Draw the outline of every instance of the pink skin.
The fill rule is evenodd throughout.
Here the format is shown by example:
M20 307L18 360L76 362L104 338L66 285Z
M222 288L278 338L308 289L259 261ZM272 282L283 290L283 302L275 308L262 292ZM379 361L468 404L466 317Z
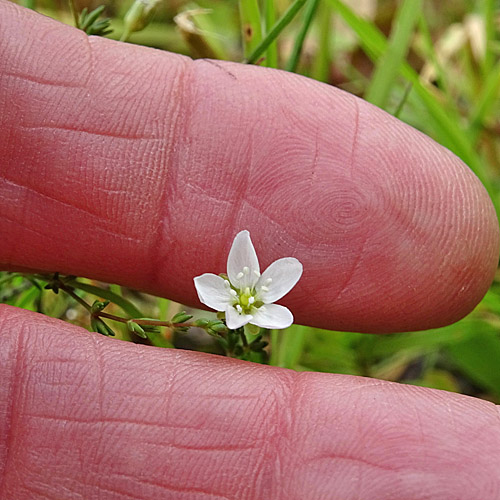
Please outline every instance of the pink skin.
M248 229L264 268L279 257L296 257L304 264L304 274L297 287L282 301L295 313L297 322L335 329L378 332L417 330L445 325L467 314L487 291L498 262L498 223L491 203L478 179L456 157L421 134L354 96L297 76L244 65L188 58L92 37L2 1L0 30L0 146L2 182L0 196L1 265L5 268L33 268L95 277L136 287L192 305L199 306L192 278L205 272L224 273L228 251L237 231Z
M467 314L487 291L498 259L498 224L492 205L478 180L456 157L416 131L351 95L294 75L230 63L201 61L90 37L7 2L0 0L0 267L7 269L35 269L85 275L132 286L199 306L191 278L204 272L223 272L232 239L240 229L249 229L263 268L279 257L296 256L304 264L304 277L282 303L292 309L298 322L329 328L382 332L422 329L446 324ZM458 395L352 377L290 372L206 355L141 347L106 339L38 315L4 306L0 308L0 499L47 498L242 500L249 499L492 500L500 497L500 417L495 405Z
M150 348L108 339L47 317L0 305L0 475L0 498L4 500L71 499L280 500L496 500L500 498L500 414L494 404L460 395L358 377L312 373L300 373L196 353Z

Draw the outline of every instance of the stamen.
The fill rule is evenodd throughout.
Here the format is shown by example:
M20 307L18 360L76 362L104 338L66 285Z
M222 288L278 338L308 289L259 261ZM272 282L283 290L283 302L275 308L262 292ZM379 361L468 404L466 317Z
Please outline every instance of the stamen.
M238 295L236 291L237 290L231 289L230 292L231 295L235 297Z
M239 272L236 276L236 277L238 280L242 279L244 275L243 272Z
M250 271L248 267L246 265L243 269L243 273L246 275L248 275Z
M230 282L228 280L224 280L224 284L226 288L230 288Z
M253 272L258 279L261 275L261 273L259 271L255 270L253 270Z
M271 284L273 280L271 279L273 278L267 278L265 281L264 285L267 286Z
M262 286L260 287L263 292L268 292L269 290L270 289L266 286Z
M238 312L241 313L242 313L242 308L238 303L235 307Z
M250 296L248 299L248 303L251 304L253 304L255 302L255 298L254 296Z

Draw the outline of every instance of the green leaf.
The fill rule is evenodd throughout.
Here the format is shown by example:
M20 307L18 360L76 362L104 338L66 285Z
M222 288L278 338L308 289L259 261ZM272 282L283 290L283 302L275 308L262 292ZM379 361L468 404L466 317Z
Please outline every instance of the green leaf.
M487 390L500 397L500 338L497 331L493 331L485 325L482 330L477 330L460 342L449 345L447 349L450 358L455 365L472 380L478 385Z
M173 316L171 320L172 323L184 323L190 320L193 316L186 313L186 311L181 311Z
M115 336L115 334L113 330L105 323L99 318L95 317L91 317L91 328L93 332L99 333L105 336Z
M83 9L78 17L77 23L77 27L89 35L93 35L104 36L111 33L112 29L109 28L110 22L110 18L98 19L99 17L105 9L105 5L101 5L89 13L87 7Z
M310 333L313 328L296 325L295 324L283 331L272 330L271 334L271 355L270 364L276 366L294 369L302 355L306 334Z
M471 135L471 140L476 142L481 127L489 112L498 114L498 109L494 109L494 104L500 94L500 61L499 61L486 76L480 91L479 95L477 95L473 108L470 114L470 120L469 131Z
M290 23L297 13L302 7L307 0L295 0L279 20L275 24L258 45L247 58L245 61L250 64L256 62L267 49L272 42L276 39L286 26Z
M104 298L117 305L132 318L137 318L142 316L141 311L136 306L126 299L110 290L105 289L75 280L67 281L68 285L74 288L79 289L93 295Z
M299 61L305 39L310 28L320 0L309 0L304 13L304 20L297 36L296 35L292 52L285 68L288 71L295 72Z
M265 30L265 34L267 34L275 23L276 19L276 8L274 0L264 0L264 8ZM276 40L269 45L269 46L266 52L266 59L265 63L267 67L278 68L278 50Z
M129 331L145 339L148 338L145 331L144 330L140 325L131 320L128 320L126 324Z
M404 0L401 4L395 16L390 40L386 47L382 56L378 58L372 79L365 93L364 98L368 101L382 108L386 108L391 89L393 88L402 63L405 58L408 51L418 16L415 13L420 11L422 4L422 0Z
M239 5L242 35L244 51L244 56L247 57L251 54L262 40L261 19L259 5L257 0L239 0Z
M97 313L103 310L110 302L109 300L104 301L96 300L92 304L90 312L93 314Z

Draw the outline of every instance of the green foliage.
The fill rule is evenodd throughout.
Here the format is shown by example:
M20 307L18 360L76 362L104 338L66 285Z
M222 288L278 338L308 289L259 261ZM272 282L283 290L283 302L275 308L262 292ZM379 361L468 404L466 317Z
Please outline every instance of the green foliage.
M78 17L77 27L89 35L93 35L104 36L112 33L113 29L110 29L110 18L98 19L106 8L103 4L90 12L88 12L87 6L82 10Z

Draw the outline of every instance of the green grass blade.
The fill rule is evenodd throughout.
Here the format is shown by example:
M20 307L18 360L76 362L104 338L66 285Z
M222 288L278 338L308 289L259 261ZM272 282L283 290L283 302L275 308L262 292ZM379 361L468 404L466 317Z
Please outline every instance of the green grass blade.
M496 38L496 21L497 9L495 4L495 0L482 0L481 11L485 27L486 47L486 51L485 56L482 62L482 72L484 77L488 77L489 74L493 66L495 58L494 45Z
M139 309L129 301L113 291L94 286L89 284L75 280L67 283L72 287L96 296L110 301L117 305L132 318L141 318L143 315Z
M486 331L483 325L483 331L476 331L472 334L462 341L449 345L447 350L452 362L478 385L500 397L500 339L496 331Z
M480 93L476 101L475 105L470 114L470 121L469 130L472 140L476 142L481 127L488 113L492 111L494 103L500 94L500 60L493 68L487 76Z
M294 369L298 363L302 354L306 333L311 328L297 325L293 325L284 331L279 331L273 330L271 334L271 355L270 364L279 367Z
M423 12L419 17L419 28L422 39L425 56L432 64L436 72L436 81L438 86L442 91L449 99L449 87L447 75L437 57L434 44L426 18Z
M264 0L265 33L266 34L269 32L276 21L276 13L275 4L274 0ZM269 46L266 52L266 66L273 68L278 68L278 50L276 40L269 45Z
M398 119L408 99L410 93L412 89L412 84L408 82L407 87L406 87L402 97L395 110L393 114Z
M325 2L323 1L319 3L317 17L319 24L318 49L313 64L311 75L312 78L322 82L328 82L330 78L331 52L332 52L330 43L332 35L332 16L331 7Z
M7 303L20 308L29 310L34 311L38 311L38 304L40 297L41 292L36 286L32 286L15 297L15 300L11 302L9 300Z
M320 0L309 0L307 7L304 14L304 20L300 30L295 40L292 52L285 68L286 70L291 72L295 72L299 61L302 50L303 44L310 27L318 6Z
M393 27L390 39L382 56L378 58L370 85L368 87L364 96L366 100L382 108L386 109L389 96L399 72L400 67L408 51L418 16L415 13L420 11L422 4L422 0L404 0L398 10L394 19Z
M259 7L258 0L240 0L239 5L242 35L244 52L244 56L247 57L253 52L262 40L261 17Z
M272 42L276 39L283 30L292 20L305 3L308 0L295 0L290 6L279 20L275 24L258 45L246 59L244 62L252 64L258 60L267 49Z

